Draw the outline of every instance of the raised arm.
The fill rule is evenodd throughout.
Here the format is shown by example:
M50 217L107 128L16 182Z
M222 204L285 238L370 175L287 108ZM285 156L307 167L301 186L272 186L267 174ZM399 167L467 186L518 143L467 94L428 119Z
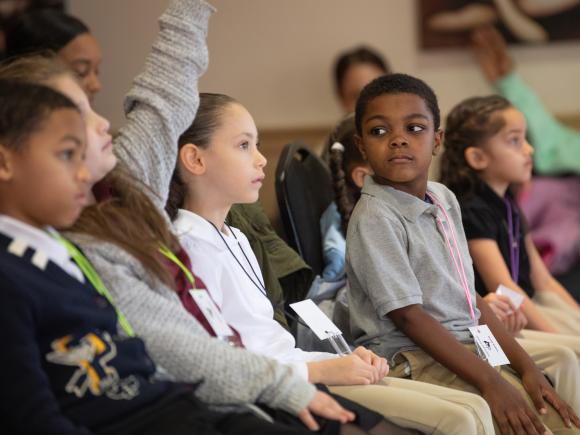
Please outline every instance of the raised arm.
M560 122L547 110L538 96L530 87L526 85L514 71L514 63L507 49L507 45L499 32L494 27L486 27L475 30L472 36L474 44L474 52L484 75L491 84L519 110L523 113L528 123L528 132L535 150L534 160L536 169L540 173L580 172L580 133L565 126Z
M125 100L126 123L115 140L114 147L116 154L129 168L134 175L152 189L154 202L160 209L164 208L168 192L170 179L176 163L177 149L177 139L193 121L199 102L197 81L207 68L208 58L206 39L208 20L214 8L202 0L173 0L159 20L160 31L146 60L143 71L135 78L133 85Z

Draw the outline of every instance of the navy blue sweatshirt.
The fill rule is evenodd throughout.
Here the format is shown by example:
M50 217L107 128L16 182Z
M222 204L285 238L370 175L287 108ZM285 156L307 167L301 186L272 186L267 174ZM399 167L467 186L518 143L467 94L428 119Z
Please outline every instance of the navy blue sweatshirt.
M175 389L175 384L149 381L156 369L140 339L120 337L117 333L117 316L114 309L104 297L100 296L88 281L83 284L50 261L41 269L31 261L35 251L29 247L22 256L7 252L12 239L0 233L0 341L4 347L0 361L0 393L2 397L0 421L4 430L11 434L87 434L123 420L135 411L153 403Z

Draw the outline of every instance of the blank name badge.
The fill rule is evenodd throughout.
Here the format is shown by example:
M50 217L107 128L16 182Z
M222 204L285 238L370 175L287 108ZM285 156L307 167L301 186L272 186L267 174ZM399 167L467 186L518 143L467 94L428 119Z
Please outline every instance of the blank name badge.
M226 322L218 308L209 295L207 291L203 290L192 289L188 291L204 315L206 319L218 337L229 337L234 335L233 331Z
M290 306L302 319L321 341L330 337L342 335L341 331L320 309L310 298L296 303L290 304Z

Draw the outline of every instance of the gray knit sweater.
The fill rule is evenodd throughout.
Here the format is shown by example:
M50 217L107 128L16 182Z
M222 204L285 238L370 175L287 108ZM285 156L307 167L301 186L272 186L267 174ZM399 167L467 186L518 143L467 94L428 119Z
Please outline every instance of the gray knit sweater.
M198 398L214 405L239 405L258 402L295 414L309 403L316 389L304 381L289 367L242 349L234 348L210 336L200 324L182 306L176 293L151 276L133 256L115 245L102 242L82 234L66 234L82 248L113 295L117 306L125 315L138 335L143 338L154 361L176 380L188 382L204 381L197 391ZM160 19L160 32L146 61L144 70L135 80L126 100L125 106L128 122L122 129L114 144L116 154L138 178L151 188L155 204L162 210L168 194L170 178L176 163L178 137L193 121L199 102L197 83L199 76L206 70L208 57L206 43L207 22L214 8L200 0L174 0Z

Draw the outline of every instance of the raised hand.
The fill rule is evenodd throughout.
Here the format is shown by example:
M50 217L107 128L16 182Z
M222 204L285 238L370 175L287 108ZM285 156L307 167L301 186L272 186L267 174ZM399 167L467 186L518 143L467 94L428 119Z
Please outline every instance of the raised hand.
M514 67L514 63L508 51L506 43L504 39L497 29L492 26L486 26L475 29L470 36L473 44L473 51L476 58L484 75L489 82L493 83L506 75L512 71Z

